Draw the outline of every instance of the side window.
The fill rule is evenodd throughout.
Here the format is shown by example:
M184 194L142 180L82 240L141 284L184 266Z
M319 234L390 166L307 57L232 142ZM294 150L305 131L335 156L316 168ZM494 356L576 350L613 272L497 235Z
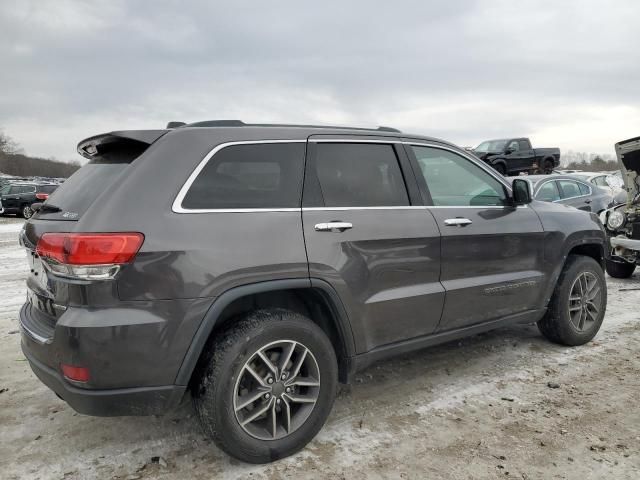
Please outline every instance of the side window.
M578 181L578 185L581 195L590 195L590 190L589 186L583 183L579 182Z
M506 195L504 187L499 181L469 160L455 153L445 150L431 147L411 146L435 206L503 206L506 202Z
M598 186L608 186L606 181L606 177L604 176L599 176L592 179L591 182Z
M529 142L526 140L519 140L518 142L519 146L519 150L522 151L530 150L531 148Z
M519 147L518 141L515 140L510 142L507 148L513 151L519 151L520 148Z
M561 193L561 198L564 199L568 198L577 197L581 195L579 187L577 182L570 180L559 180L560 187Z
M386 144L362 143L318 143L316 153L316 170L325 206L330 207L400 206L410 205L404 181L393 146Z
M11 185L5 185L4 187L0 188L0 195L4 195L8 194L11 187L9 186Z
M551 202L556 201L561 199L559 190L556 181L548 181L541 186L535 197L538 200Z
M182 202L182 207L188 209L280 208L294 208L299 207L304 164L305 143L263 143L261 144L233 145L224 148L216 153L204 167L189 189Z

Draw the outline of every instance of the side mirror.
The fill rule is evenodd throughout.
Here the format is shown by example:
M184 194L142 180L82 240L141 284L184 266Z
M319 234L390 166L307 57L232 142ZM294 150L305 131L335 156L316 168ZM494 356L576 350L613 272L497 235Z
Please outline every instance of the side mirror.
M512 184L513 192L513 200L516 205L522 205L531 203L532 200L530 186L528 181L523 179L514 179Z
M516 150L512 147L506 147L505 152L506 154L510 154L514 152Z

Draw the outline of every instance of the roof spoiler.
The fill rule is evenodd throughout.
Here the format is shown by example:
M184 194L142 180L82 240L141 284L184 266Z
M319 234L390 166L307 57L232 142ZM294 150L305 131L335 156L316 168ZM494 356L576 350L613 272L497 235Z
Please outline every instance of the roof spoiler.
M93 136L81 141L77 146L77 150L80 155L90 160L117 150L128 147L141 153L162 136L169 131L164 129L162 130L138 130L116 131Z

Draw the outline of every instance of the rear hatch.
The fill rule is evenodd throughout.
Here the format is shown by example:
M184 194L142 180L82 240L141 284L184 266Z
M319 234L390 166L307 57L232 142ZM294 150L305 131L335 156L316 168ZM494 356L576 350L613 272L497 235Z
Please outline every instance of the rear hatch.
M115 301L117 296L113 282L97 282L90 280L81 280L55 275L35 251L39 241L45 233L77 232L76 225L92 204L108 195L109 189L126 176L133 162L154 142L164 134L166 130L112 132L87 139L78 144L78 152L90 160L51 194L36 214L27 222L20 236L20 242L26 248L30 274L27 279L28 289L25 320L30 324L23 327L42 338L52 338L56 320L70 305L85 305L94 298L99 298L101 302Z

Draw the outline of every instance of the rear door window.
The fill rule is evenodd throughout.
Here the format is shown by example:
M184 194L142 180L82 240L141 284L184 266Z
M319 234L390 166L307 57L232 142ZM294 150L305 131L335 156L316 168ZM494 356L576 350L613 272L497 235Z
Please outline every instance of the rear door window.
M570 180L560 180L559 183L561 194L561 199L566 199L581 196L582 194L579 187L577 182Z
M219 151L209 160L190 187L181 203L182 208L193 210L276 208L299 208L304 164L305 142L297 143L262 143L228 146Z
M325 206L330 207L352 207L405 206L409 205L409 199L402 174L394 148L389 144L361 143L322 143L317 143L316 156L316 171Z

